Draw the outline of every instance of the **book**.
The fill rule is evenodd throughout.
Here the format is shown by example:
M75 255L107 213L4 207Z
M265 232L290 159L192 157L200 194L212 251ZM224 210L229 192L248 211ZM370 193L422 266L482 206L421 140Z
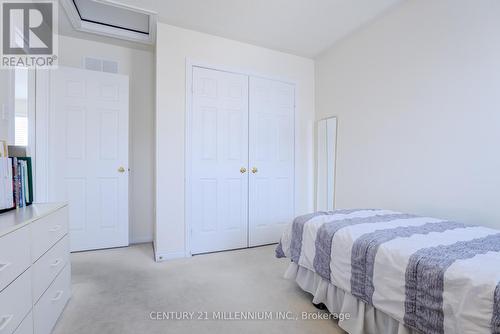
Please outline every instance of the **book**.
M7 207L7 195L4 190L5 190L5 184L6 180L5 178L7 174L6 168L4 163L3 162L4 158L0 158L0 210L8 208Z
M28 171L27 162L25 161L23 161L23 166L24 176L23 174L24 180L25 198L26 203L29 204L30 202L30 194L28 184Z
M33 203L33 181L32 162L31 157L18 157L17 160L23 162L23 177L24 185L25 203L29 205Z
M26 203L25 200L24 178L23 164L18 158L18 178L19 186L18 184L19 190L19 207L24 207Z
M30 157L0 157L0 213L11 209L24 207L33 203L34 192L33 191L33 179L32 162Z
M5 167L5 163L4 165L3 160L5 159L0 157L0 210L2 209L6 209L7 201L7 195L4 190L5 190L5 182L6 182L5 178L7 174L6 168Z
M0 211L4 211L4 210L13 208L14 206L13 190L12 185L12 162L10 158L1 157L0 160Z
M12 161L12 172L13 176L12 180L13 184L13 191L14 205L15 207L19 207L19 189L18 184L19 186L18 177L18 165L17 158L13 157L15 158L10 158Z
M5 191L8 195L7 204L7 208L13 208L15 207L14 202L13 192L13 188L12 177L13 179L12 170L12 159L8 158L6 159L7 173L7 178L5 184Z

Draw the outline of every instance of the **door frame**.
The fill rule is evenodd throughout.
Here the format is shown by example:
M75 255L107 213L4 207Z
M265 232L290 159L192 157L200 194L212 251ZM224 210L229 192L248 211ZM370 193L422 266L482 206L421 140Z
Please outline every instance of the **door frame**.
M190 58L186 58L185 117L185 161L184 204L185 238L185 244L184 257L192 257L191 245L192 223L191 211L192 209L192 196L191 192L192 182L192 163L190 158L192 151L192 140L191 142L192 128L193 82L193 68L198 67L206 69L243 75L250 77L254 77L277 81L292 85L294 86L294 101L293 122L294 126L293 137L293 144L294 148L293 153L293 196L294 200L292 206L295 213L296 203L296 150L297 110L298 98L297 94L298 82L286 78L264 74L251 70L221 65L218 65L196 60ZM247 232L247 248L249 237ZM250 93L248 97L250 100Z

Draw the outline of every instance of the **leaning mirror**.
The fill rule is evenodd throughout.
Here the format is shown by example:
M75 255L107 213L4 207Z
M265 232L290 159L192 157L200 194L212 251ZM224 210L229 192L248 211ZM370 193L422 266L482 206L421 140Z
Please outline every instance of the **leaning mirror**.
M22 148L27 151L34 142L33 136L34 132L34 72L23 68L19 67L14 69L0 69L0 141L5 144L10 146L14 149L16 147Z
M316 210L321 211L329 211L334 209L335 203L335 173L336 151L337 123L337 117L332 117L318 121L317 126L317 176L316 189L317 193L316 200Z

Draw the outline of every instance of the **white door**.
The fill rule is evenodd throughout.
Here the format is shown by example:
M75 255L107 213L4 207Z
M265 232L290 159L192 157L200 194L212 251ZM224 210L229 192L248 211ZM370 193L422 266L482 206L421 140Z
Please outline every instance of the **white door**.
M293 219L294 213L294 128L295 90L293 85L261 78L250 77L250 91L249 158L250 175L249 186L249 246L254 246L278 242L287 224Z
M193 67L193 80L190 145L190 188L190 206L188 213L191 224L191 250L192 254L247 247L248 209L248 76L197 67Z
M70 210L70 228L71 250L76 251L125 246L129 245L128 218L128 103L129 97L127 76L72 68L60 67L49 72L50 80L48 130L48 201L68 201Z

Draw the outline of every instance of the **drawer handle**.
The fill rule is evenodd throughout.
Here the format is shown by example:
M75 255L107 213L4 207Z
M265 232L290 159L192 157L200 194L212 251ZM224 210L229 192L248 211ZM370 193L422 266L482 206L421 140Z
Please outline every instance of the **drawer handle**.
M11 265L11 263L3 263L5 264L0 264L0 272L1 272Z
M53 302L58 302L56 301L60 300L64 293L64 291L63 290L59 290L58 292L57 290L56 296L53 298L52 299Z
M57 259L49 266L53 267L57 267L62 261L61 259Z
M1 317L0 324L0 331L4 330L13 318L15 316L11 315L5 315Z
M61 229L61 225L56 225L56 226L49 230L49 232L56 232L60 230Z

